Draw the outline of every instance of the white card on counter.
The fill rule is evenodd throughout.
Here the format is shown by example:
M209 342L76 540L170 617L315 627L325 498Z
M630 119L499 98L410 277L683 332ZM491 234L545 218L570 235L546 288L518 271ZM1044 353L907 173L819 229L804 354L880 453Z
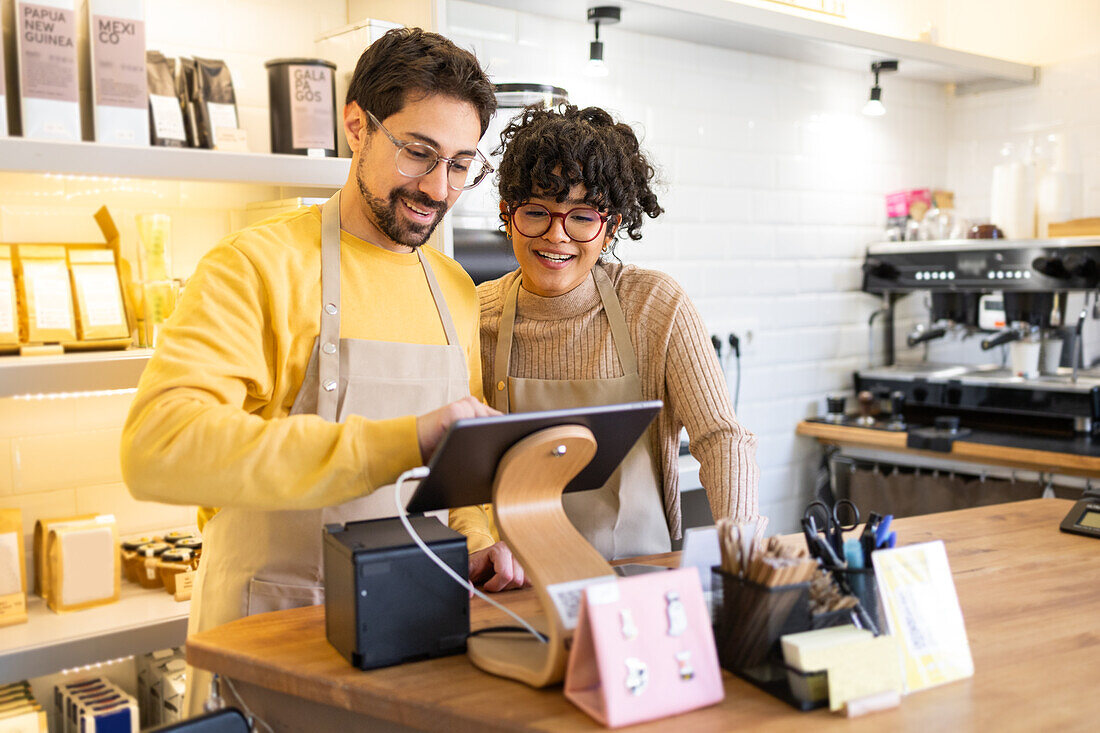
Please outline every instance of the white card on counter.
M710 592L712 587L712 568L721 565L721 560L718 535L716 526L689 528L684 533L680 563L680 568L692 566L698 570L701 586L705 593Z
M910 692L973 676L974 668L962 614L943 541L936 541L891 549L879 550L871 554L889 632L898 638L905 691Z

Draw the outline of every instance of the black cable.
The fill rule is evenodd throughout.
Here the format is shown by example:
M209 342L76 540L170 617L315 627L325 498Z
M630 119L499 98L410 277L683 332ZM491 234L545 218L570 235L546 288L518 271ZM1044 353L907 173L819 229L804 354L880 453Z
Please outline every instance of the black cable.
M736 370L734 401L734 411L737 412L739 403L739 397L741 381L740 350L740 341L738 336L731 332L728 338L735 360Z
M470 632L469 637L477 636L482 634L493 633L513 633L530 634L530 631L522 627L516 626L494 626L480 629ZM548 637L540 633L538 635L542 642L548 642Z

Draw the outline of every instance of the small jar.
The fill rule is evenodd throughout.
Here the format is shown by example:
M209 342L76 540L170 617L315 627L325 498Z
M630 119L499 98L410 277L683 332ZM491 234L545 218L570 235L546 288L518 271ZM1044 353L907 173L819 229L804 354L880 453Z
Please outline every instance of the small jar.
M137 553L140 564L137 573L137 580L142 587L149 588L161 587L162 583L157 570L157 563L160 556L172 546L162 541L148 543L138 548Z
M140 563L137 552L138 548L153 541L153 537L143 537L135 539L127 540L122 542L120 549L123 572L127 580L134 583L138 583L138 570Z
M191 550L197 563L198 559L201 557L202 549L202 537L192 537L180 540L174 545L178 549L186 549Z
M182 530L184 531L174 531L166 533L162 539L172 545L176 545L181 541L187 539L195 538L197 535L192 531Z
M165 551L159 558L157 564L157 571L161 581L169 594L174 595L176 591L176 579L179 574L197 569L197 559L192 551L188 549L173 548Z

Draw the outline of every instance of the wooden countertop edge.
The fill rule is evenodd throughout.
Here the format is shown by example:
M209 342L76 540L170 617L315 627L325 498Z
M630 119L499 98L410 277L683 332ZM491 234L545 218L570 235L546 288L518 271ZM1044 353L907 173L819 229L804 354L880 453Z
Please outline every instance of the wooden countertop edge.
M1100 458L1053 452L962 441L956 441L950 453L912 449L906 446L906 433L805 421L801 421L796 428L797 434L815 438L825 443L892 451L935 458L987 463L1017 468L1042 471L1055 471L1071 475L1090 476L1100 475Z

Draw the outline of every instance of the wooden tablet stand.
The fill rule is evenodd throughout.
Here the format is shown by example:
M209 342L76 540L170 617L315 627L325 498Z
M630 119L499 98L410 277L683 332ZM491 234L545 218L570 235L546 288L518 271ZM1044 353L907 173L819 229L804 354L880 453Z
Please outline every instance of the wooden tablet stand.
M567 644L574 630L560 615L552 594L560 584L574 584L578 590L588 578L614 576L613 569L574 527L564 512L561 499L564 488L591 460L596 452L596 441L590 429L579 425L562 425L541 430L517 442L506 452L498 465L494 482L493 499L499 533L522 566L537 594L546 618L544 629L549 642L543 643L526 632L475 636L468 640L468 654L474 665L490 673L518 680L534 687L543 687L562 681L567 657Z

